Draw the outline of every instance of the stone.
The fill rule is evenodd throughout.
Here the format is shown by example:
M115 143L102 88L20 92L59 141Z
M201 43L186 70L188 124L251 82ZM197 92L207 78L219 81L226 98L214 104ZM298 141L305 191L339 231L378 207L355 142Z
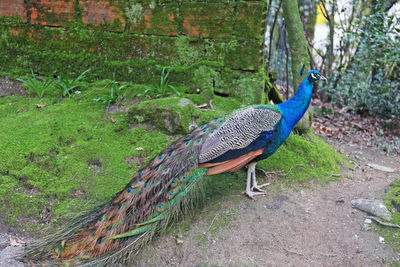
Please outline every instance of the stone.
M358 199L355 199L351 201L351 203L354 207L358 209L374 216L376 216L388 221L391 221L392 218L390 213L384 204L382 200L359 199Z
M188 105L194 105L192 101L189 99L185 98L181 98L177 105L177 106L182 107L184 107Z
M393 172L396 171L392 168L384 166L378 164L368 163L367 165L372 168L378 170L386 172Z
M129 123L134 124L147 123L152 125L168 134L185 134L189 132L189 126L192 122L192 117L194 106L192 102L188 99L176 97L169 97L165 98L157 99L143 101L135 104L128 110L128 119ZM139 116L141 120L138 120Z

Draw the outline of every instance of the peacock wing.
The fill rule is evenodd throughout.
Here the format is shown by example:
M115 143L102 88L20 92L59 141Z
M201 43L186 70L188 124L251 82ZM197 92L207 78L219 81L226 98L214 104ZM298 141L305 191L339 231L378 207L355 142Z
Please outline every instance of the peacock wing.
M218 172L233 171L238 169L238 167L242 167L262 153L264 148L267 144L282 117L277 107L270 105L256 105L238 111L232 114L211 134L205 140L200 152L199 159L200 167L210 167L225 164L224 166L220 166L209 170L208 174L213 174L217 168Z

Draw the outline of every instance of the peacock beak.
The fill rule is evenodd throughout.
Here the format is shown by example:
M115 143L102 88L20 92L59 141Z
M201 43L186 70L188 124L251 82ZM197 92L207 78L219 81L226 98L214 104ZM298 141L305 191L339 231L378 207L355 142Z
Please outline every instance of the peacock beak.
M328 82L327 78L322 75L320 76L320 80L325 80L323 81Z

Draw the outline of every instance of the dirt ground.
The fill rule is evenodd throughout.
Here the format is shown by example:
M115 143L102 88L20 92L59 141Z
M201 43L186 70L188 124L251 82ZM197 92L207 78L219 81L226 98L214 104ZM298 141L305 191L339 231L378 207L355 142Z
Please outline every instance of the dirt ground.
M324 185L311 183L277 191L273 186L269 188L267 196L260 196L254 201L244 198L240 201L221 200L221 209L213 218L201 215L195 217L189 230L179 235L165 235L154 240L138 257L137 266L312 266L384 266L400 261L400 255L393 252L387 244L379 242L379 233L361 230L366 214L351 207L350 200L357 198L381 198L385 190L391 182L400 177L400 157L388 156L379 151L347 145L332 144L355 161L356 169L342 171L342 180ZM23 266L12 258L23 248L10 246L10 237L29 241L28 237L14 232L9 228L0 225L0 266ZM368 162L394 168L396 172L390 173L376 170L367 166ZM213 224L223 217L228 219L226 225L211 232ZM206 205L202 214L208 214Z
M393 252L387 244L380 243L378 233L360 230L367 214L352 208L350 201L356 198L380 198L390 183L399 177L400 158L386 155L378 151L364 150L354 146L342 146L340 150L356 161L357 166L354 171L344 169L342 177L347 177L338 182L332 182L326 185L312 184L276 192L271 188L266 196L257 197L256 201L243 198L239 203L223 202L221 211L216 216L232 216L229 211L238 210L228 225L213 234L209 230L215 219L197 218L190 230L178 237L166 236L156 239L139 257L137 266L306 266L384 266L400 260L400 255ZM394 173L383 172L367 167L366 163L375 163L397 169Z

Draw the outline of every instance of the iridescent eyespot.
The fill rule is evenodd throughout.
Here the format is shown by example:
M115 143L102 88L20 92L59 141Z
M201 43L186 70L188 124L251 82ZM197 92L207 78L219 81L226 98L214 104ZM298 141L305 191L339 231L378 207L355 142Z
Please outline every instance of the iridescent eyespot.
M162 156L159 156L159 159L162 159Z
M130 193L132 189L131 187L127 189L127 192Z

